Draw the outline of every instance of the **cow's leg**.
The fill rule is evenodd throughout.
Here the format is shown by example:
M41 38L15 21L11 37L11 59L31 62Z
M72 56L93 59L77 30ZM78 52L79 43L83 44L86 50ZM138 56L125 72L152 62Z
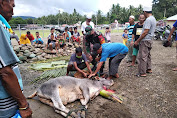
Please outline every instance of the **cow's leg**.
M82 92L84 99L80 99L81 104L85 106L86 106L90 98L89 92L89 88L85 87L83 87L81 86L80 88Z
M55 90L51 93L53 93L51 99L53 103L55 108L56 108L55 112L60 113L65 117L68 115L65 115L69 113L69 109L64 106L60 97L59 92L58 90ZM71 113L71 116L77 117L77 114L75 113ZM65 114L63 114L64 111Z
M80 99L81 104L82 104L87 110L88 106L87 104L90 98L89 92L89 88L85 87L80 87L81 90L83 95L84 99ZM85 118L85 111L82 111L81 113L81 117L84 118Z
M40 97L39 96L39 100L43 103L48 105L53 108L54 108L54 105L51 100ZM55 110L55 112L60 114L66 117L67 115L67 114L59 110Z

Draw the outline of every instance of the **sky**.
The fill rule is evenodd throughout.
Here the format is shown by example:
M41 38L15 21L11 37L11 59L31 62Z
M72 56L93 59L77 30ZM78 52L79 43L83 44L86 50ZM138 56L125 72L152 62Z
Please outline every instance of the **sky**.
M128 5L133 5L134 7L138 7L140 4L144 6L148 6L152 5L152 0L15 0L14 16L30 16L37 17L46 16L52 14L56 15L59 11L61 12L65 12L72 13L74 9L75 8L77 12L78 12L83 15L87 14L92 15L90 14L94 14L99 10L100 10L105 14L110 10L113 4L117 4L119 3L121 7L125 7L127 8L130 6Z

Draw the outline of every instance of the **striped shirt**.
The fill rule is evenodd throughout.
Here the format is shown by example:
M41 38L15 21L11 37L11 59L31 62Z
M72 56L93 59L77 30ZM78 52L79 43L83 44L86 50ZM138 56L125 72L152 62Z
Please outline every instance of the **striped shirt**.
M4 67L9 66L11 65L11 67L14 72L16 75L18 79L19 84L21 88L22 89L23 89L22 82L22 80L18 66L16 66L15 64L19 61L19 60L14 51L11 45L10 36L9 32L5 29L2 23L0 21L0 69ZM16 101L9 95L5 89L2 84L2 76L0 76L0 118L7 118L11 117L15 114L18 109L18 106ZM14 67L12 65L15 65Z
M135 24L134 25L130 25L127 27L128 33L128 41L131 41L132 39L132 35Z

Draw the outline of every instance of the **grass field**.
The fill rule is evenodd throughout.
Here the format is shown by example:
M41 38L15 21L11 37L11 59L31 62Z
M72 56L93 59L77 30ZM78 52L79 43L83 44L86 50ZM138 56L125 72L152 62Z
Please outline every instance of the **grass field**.
M41 37L46 38L47 38L50 33L50 30L45 30L47 29L43 30L24 30L18 31L20 30L15 30L15 32L20 38L20 32L22 34L26 34L27 31L30 31L32 35L33 34L35 38L35 33L38 31L39 32ZM115 29L110 32L112 33L121 33L124 31L122 30L117 30ZM98 30L104 34L105 30ZM81 34L81 30L78 30L80 34Z

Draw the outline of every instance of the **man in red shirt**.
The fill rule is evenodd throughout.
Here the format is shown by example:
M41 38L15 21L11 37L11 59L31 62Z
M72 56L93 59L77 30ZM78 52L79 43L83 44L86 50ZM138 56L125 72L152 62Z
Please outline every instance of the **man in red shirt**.
M34 36L29 32L31 31L27 31L26 37L27 36L31 43L32 46L33 44Z

